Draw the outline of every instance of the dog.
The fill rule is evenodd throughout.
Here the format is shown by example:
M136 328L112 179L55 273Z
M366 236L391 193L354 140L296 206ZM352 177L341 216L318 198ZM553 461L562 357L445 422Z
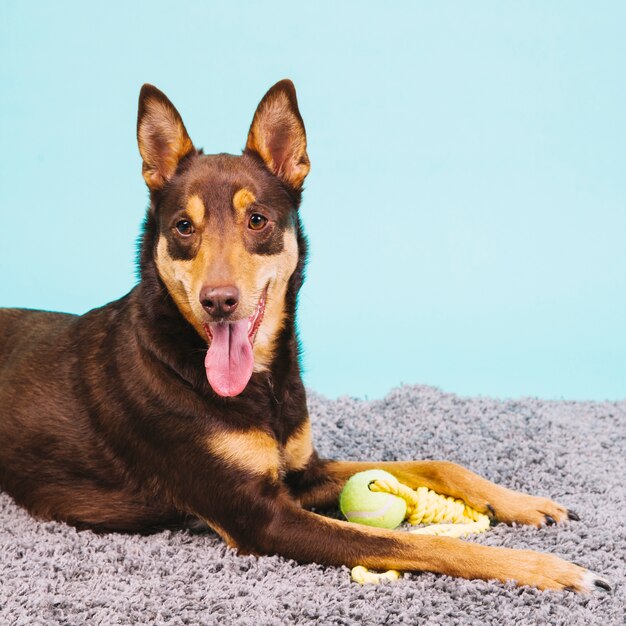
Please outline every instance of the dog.
M38 519L59 521L96 531L143 532L201 521L242 554L276 554L301 562L440 573L472 579L493 579L546 589L609 589L609 583L587 569L545 553L484 546L455 539L372 528L325 517L312 511L335 506L345 481L358 470L383 468L414 489L421 485L459 499L500 522L542 526L579 518L550 499L522 494L494 484L453 463L443 461L351 462L320 458L313 445L295 327L297 296L303 281L307 247L299 213L303 183L310 169L305 129L291 80L275 83L257 106L242 155L207 155L194 147L179 113L164 93L147 83L140 91L137 136L150 202L139 247L139 282L125 297L80 316L32 310L0 309L0 487Z

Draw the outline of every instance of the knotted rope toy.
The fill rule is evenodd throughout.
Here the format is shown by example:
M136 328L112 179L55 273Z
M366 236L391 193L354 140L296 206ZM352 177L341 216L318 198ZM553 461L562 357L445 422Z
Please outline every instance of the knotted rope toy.
M357 473L348 480L340 496L340 510L349 521L384 528L395 528L405 519L410 525L429 524L431 525L408 531L414 534L425 534L459 538L471 534L478 534L487 530L490 525L489 517L473 509L461 500L439 494L425 487L419 487L415 490L401 483L391 474L383 470L374 469ZM393 569L383 573L375 573L362 566L356 566L351 571L352 580L361 584L377 584L383 580L397 580L401 573Z

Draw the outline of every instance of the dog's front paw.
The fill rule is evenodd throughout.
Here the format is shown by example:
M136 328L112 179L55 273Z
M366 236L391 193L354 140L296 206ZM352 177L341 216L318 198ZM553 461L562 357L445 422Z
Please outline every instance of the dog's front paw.
M588 593L596 591L611 591L611 586L608 581L596 574L580 566L549 554L526 551L519 551L517 558L511 564L514 570L514 580L521 585L529 585L544 590L562 590L567 589L582 593Z
M547 498L533 496L506 490L487 504L488 511L496 520L506 523L517 523L539 527L557 524L567 520L579 520L578 514Z

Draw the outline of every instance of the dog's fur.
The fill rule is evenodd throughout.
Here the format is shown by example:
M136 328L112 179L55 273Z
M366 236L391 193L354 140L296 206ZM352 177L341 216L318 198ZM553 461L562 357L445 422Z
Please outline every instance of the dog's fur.
M297 295L303 279L306 245L298 211L303 181L309 170L305 132L292 83L286 80L274 85L258 105L243 155L206 155L194 148L178 112L164 94L150 85L143 86L139 100L138 141L151 200L140 249L140 282L126 297L80 316L16 309L0 309L0 486L35 516L93 529L138 532L200 519L241 552L282 555L303 562L404 570L424 570L471 578L509 580L546 589L588 590L606 583L581 567L547 554L488 547L453 539L369 528L320 516L307 509L333 506L346 479L356 471L374 467L386 468L411 487L422 485L458 498L501 521L536 525L559 523L576 515L548 499L528 496L495 485L454 464L440 461L346 462L319 459L312 443L305 393L300 376L295 321ZM217 394L205 373L205 356L212 339L211 324L236 322L256 311L263 297L266 309L253 345L254 371L242 392ZM235 285L239 294L235 312L208 313L206 289ZM251 215L261 215L262 228L252 228Z

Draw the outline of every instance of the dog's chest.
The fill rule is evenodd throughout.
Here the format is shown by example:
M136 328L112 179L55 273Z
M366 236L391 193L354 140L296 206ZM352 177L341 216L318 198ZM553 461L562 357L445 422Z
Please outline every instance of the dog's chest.
M307 464L313 452L313 447L311 433L310 421L307 417L298 427L291 432L285 443L279 446L280 468L283 475L289 472L296 471L304 468Z
M306 418L284 438L283 443L272 433L260 428L251 428L242 432L224 431L212 434L207 441L211 454L217 457L230 466L234 466L243 471L257 475L267 475L277 479L284 477L287 473L304 468L308 462L313 452L309 419Z

